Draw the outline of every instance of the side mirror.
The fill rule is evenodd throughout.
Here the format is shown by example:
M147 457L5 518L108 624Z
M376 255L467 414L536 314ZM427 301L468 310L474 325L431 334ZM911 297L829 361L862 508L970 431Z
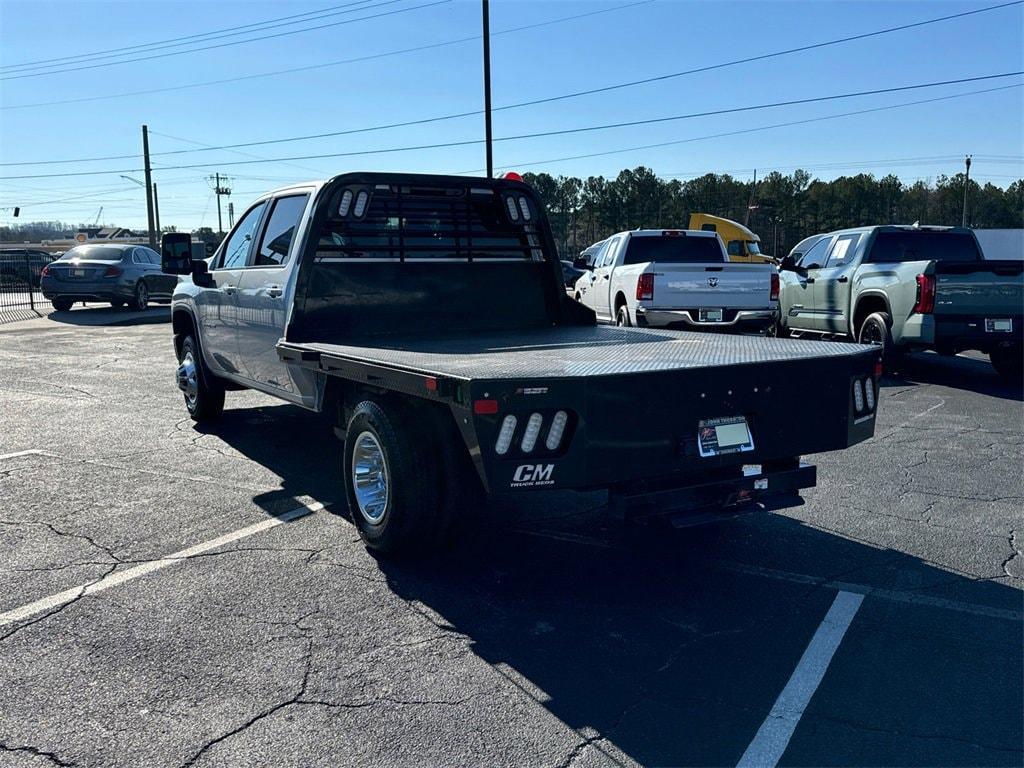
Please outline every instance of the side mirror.
M786 255L788 256L783 257L780 264L780 270L787 271L795 271L796 261L794 257L790 255Z
M184 275L192 274L193 268L191 234L175 232L165 234L161 241L161 269L165 274Z
M586 257L581 255L574 258L573 261L573 266L578 269L585 270L592 270L593 266L589 264Z

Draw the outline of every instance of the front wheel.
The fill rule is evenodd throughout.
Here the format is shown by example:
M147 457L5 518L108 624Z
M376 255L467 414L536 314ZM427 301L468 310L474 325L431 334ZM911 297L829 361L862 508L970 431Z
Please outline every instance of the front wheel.
M182 391L187 409L191 418L197 422L211 421L219 418L223 411L225 396L225 390L205 368L198 346L192 336L187 336L182 342L176 378L178 386Z
M894 343L891 332L892 319L887 312L877 312L869 315L863 322L858 332L858 343L880 347L883 369L887 372L895 369L902 358L901 350Z
M343 457L343 470L346 495L352 518L366 546L384 554L409 555L427 551L444 532L438 489L440 476L435 452L430 449L430 441L420 432L416 420L400 406L385 407L374 401L367 400L358 404L348 422Z
M1013 385L1020 385L1024 379L1024 350L1018 346L993 348L990 354L990 360L997 373L1005 383Z
M625 304L619 307L616 316L616 326L621 327L631 327L632 325L628 310Z
M148 289L144 281L140 279L136 285L133 298L131 301L131 308L140 311L147 309L149 298Z

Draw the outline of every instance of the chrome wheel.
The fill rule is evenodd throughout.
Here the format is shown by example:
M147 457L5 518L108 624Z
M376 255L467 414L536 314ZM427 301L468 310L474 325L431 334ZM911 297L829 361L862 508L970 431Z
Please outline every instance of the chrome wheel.
M136 290L136 306L138 310L143 310L147 308L148 302L148 291L144 282L140 281Z
M373 525L379 524L385 515L389 496L389 472L383 451L376 437L372 432L364 431L356 438L353 450L351 463L352 487L359 510L366 521Z
M191 409L195 406L198 396L198 377L196 364L191 350L187 350L184 355L177 370L176 377L177 384L183 393L186 401L187 406Z

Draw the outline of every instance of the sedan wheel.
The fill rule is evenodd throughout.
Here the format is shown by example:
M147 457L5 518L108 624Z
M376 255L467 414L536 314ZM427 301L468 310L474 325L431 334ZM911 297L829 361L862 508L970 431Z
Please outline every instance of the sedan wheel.
M139 280L136 286L134 297L132 304L132 308L139 311L147 309L149 297L148 294L148 290L144 281Z

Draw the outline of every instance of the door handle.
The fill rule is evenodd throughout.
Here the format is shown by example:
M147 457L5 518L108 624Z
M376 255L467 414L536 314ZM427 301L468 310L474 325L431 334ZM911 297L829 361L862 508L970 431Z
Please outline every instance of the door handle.
M283 287L279 285L272 285L267 287L266 291L268 296L274 298L281 297L283 294Z
M811 284L815 283L815 278L814 278L808 277L810 278L806 278L805 283L807 284Z
M227 294L231 294L235 293L237 286L229 284L224 284L226 285L221 286L223 292Z
M838 278L837 277L837 282L842 283L847 283L849 280L848 276L842 276Z

